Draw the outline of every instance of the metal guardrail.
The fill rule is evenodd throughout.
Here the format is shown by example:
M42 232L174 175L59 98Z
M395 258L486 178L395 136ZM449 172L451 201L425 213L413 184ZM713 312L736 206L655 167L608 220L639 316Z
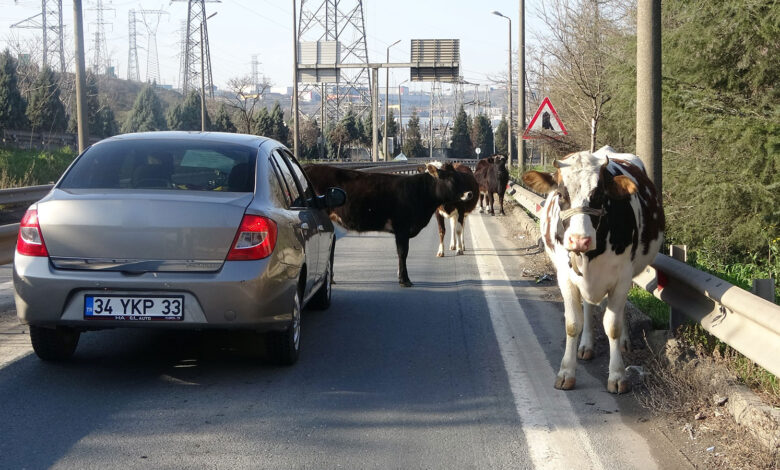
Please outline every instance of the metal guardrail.
M682 312L691 319L700 323L703 328L776 376L780 376L780 306L759 297L715 276L696 269L682 262L663 254L658 254L652 264L633 279L635 283L675 309ZM513 183L513 198L538 219L541 212L543 198Z
M9 204L14 204L27 202L31 203L43 197L52 189L53 185L40 185L38 186L34 186L17 188L3 189L0 190L0 205Z

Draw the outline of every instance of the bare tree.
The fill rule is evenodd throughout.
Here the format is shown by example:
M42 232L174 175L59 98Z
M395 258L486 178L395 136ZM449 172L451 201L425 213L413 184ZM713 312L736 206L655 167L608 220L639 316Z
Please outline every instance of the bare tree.
M622 17L623 10L611 0L552 0L541 4L539 16L547 26L547 36L542 47L549 63L545 64L545 83L560 96L567 107L585 123L590 123L590 149L595 152L599 124L604 115L604 106L611 98L607 84L607 59L611 53L608 37L616 31L618 22Z
M255 84L249 75L241 77L235 77L228 80L227 85L230 95L227 99L227 103L236 113L239 119L237 126L241 132L248 134L251 133L255 123L255 112L259 104L263 99L263 95L270 86L268 83Z

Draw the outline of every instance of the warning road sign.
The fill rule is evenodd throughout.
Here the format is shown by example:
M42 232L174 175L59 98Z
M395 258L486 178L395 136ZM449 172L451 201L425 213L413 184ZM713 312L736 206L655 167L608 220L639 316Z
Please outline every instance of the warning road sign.
M568 134L554 107L547 96L546 96L530 122L523 135L523 139L532 139L542 137L546 134L553 133L565 135Z

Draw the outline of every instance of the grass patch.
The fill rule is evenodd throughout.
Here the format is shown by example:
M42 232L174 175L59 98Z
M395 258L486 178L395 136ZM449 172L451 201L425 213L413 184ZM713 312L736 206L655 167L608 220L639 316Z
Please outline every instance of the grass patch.
M670 314L668 305L662 301L658 299L651 293L634 285L628 295L628 300L641 311L647 315L651 319L653 328L658 329L667 329Z
M45 184L56 182L78 153L68 147L54 150L26 150L11 148L0 148L0 189Z
M711 357L718 363L723 365L738 378L738 380L753 390L762 394L775 406L780 406L780 379L738 352L709 333L700 324L689 324L679 327L677 334L684 342L693 346L702 354Z

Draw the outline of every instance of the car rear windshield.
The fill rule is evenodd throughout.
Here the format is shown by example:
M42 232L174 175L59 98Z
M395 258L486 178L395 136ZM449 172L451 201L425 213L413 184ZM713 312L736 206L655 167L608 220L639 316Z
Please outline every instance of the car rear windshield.
M76 162L58 186L63 189L155 189L209 191L250 192L254 191L255 175L255 165L257 149L241 145L185 140L162 141L158 140L121 140L98 144L86 151Z

